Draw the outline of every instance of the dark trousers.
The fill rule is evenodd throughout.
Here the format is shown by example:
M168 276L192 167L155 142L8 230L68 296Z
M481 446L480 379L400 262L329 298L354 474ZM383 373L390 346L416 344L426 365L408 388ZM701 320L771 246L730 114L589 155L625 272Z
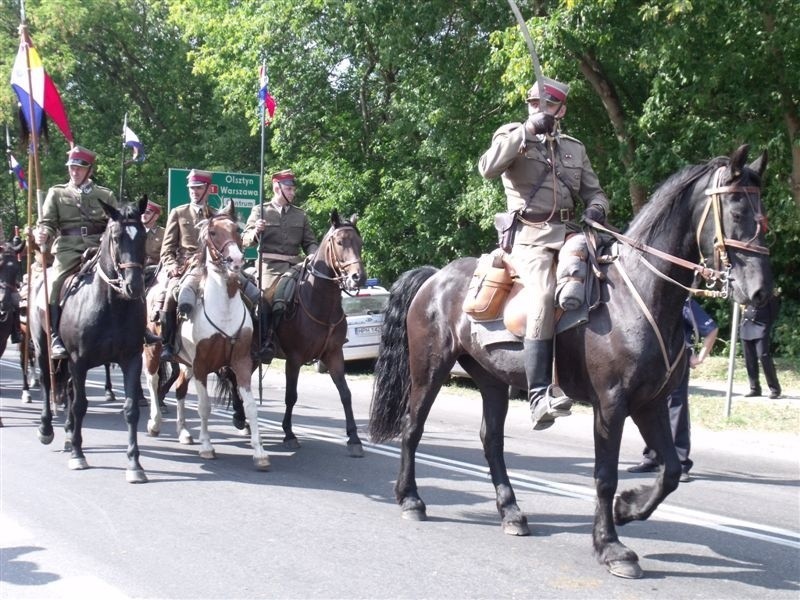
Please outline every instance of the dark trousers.
M688 472L693 466L693 462L689 457L691 443L690 438L690 420L688 396L689 386L689 369L687 365L685 375L666 400L668 404L671 430L678 456L684 472ZM643 452L646 460L657 461L656 452L646 446Z
M771 357L769 345L769 338L765 337L753 340L742 340L742 344L746 370L748 375L749 385L751 390L760 392L761 388L759 380L759 359L763 368L766 381L771 392L781 394L781 387L778 381L772 357Z

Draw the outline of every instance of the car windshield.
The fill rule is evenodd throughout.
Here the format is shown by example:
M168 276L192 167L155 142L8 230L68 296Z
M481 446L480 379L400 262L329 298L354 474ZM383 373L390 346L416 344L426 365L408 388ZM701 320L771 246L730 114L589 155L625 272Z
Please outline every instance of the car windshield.
M365 296L342 297L342 305L344 312L347 316L358 316L381 313L385 310L388 300L388 295L371 295Z

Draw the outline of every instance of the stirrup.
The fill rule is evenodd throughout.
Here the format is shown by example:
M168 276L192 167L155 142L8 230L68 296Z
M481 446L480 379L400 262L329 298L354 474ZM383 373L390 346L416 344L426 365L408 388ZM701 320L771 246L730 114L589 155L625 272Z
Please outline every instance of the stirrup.
M534 430L543 430L548 428L554 424L556 418L571 415L572 399L565 395L559 386L555 385L549 385L542 396L537 399L531 407L531 414Z
M61 340L57 337L52 339L51 343L50 352L52 360L64 360L69 358L69 355Z

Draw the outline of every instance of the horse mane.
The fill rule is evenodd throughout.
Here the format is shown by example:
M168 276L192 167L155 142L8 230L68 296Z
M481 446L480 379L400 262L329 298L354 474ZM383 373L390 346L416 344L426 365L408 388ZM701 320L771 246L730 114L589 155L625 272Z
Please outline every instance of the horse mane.
M688 212L686 204L691 200L691 189L693 184L706 175L712 172L721 166L729 164L729 159L725 157L717 157L704 164L688 166L672 175L661 184L651 196L637 216L633 219L627 232L630 236L644 243L648 243L657 238L667 231L673 229L681 216Z

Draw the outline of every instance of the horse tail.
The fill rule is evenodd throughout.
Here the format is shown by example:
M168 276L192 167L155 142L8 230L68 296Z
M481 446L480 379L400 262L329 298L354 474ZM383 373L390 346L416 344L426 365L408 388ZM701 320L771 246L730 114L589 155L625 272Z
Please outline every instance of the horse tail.
M224 405L228 408L238 400L238 388L235 373L228 366L220 368L217 372L217 384L215 390L215 394L216 398L215 405L220 406Z
M410 369L406 319L412 301L422 285L439 270L434 267L424 266L404 273L392 286L383 324L379 353L376 360L373 393L370 410L369 434L375 443L387 441L399 435L401 431L403 418L407 412L410 383Z

